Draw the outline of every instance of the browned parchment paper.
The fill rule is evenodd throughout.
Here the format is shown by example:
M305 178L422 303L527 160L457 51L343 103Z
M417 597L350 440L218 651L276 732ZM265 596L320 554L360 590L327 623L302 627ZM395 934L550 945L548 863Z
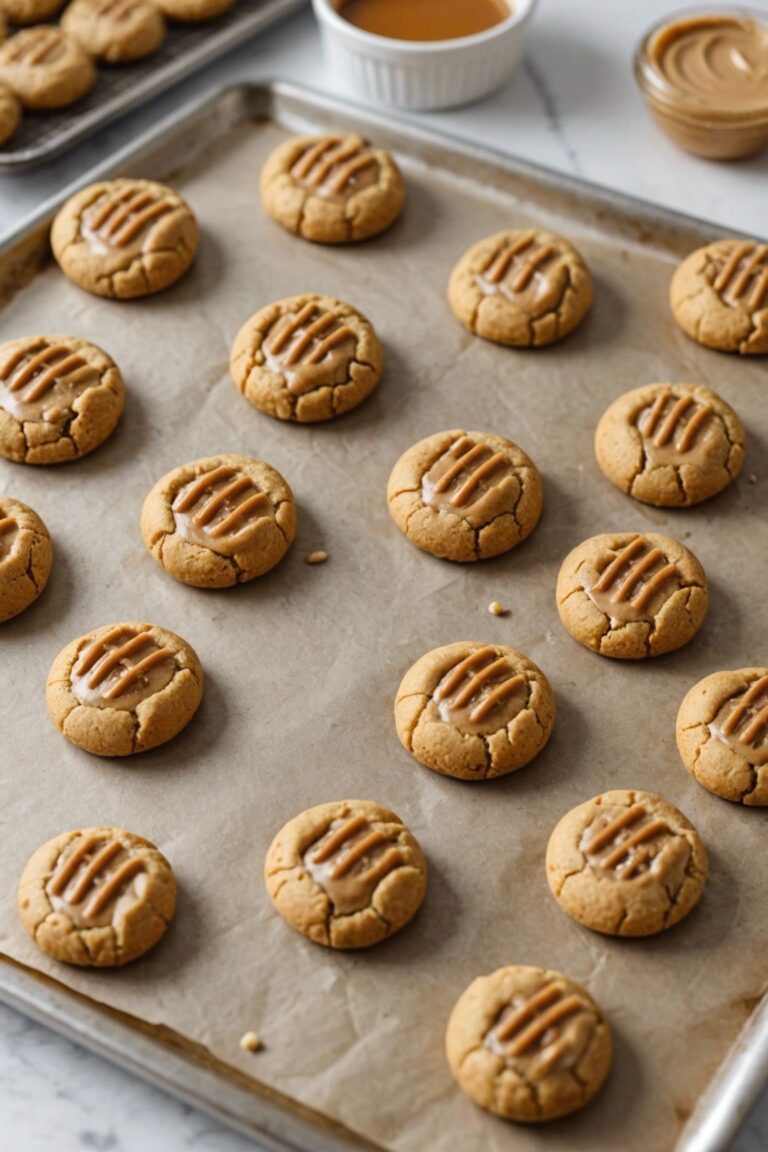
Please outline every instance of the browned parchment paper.
M203 245L193 274L163 297L125 305L88 298L49 266L0 313L2 339L40 331L71 332L103 344L124 370L130 400L119 432L102 450L77 465L39 471L0 461L0 490L32 504L51 526L56 552L52 584L38 605L0 630L0 762L4 784L0 854L0 949L101 1002L179 1030L225 1060L397 1152L665 1152L764 986L768 907L764 894L764 815L710 797L687 776L674 749L674 719L684 691L711 670L766 662L766 461L768 381L765 366L701 350L677 331L667 307L666 289L675 258L646 236L639 243L617 238L609 216L585 225L406 158L410 198L403 221L387 237L354 249L311 248L264 218L256 194L260 164L285 131L253 124L226 135L204 160L174 178L202 220ZM480 1112L455 1089L443 1056L444 1023L457 996L474 976L510 962L560 967L590 988L616 1027L616 1069L598 1102L576 1118L536 1131L513 1127ZM419 837L431 863L429 898L414 925L369 954L333 955L293 933L272 911L260 878L266 847L281 824L306 806L349 795L392 805ZM658 791L682 808L703 832L711 857L711 878L699 909L676 930L645 942L604 939L575 925L557 908L546 887L542 857L550 830L566 809L601 790L622 785ZM71 971L44 958L24 934L14 910L16 879L33 848L65 828L103 823L119 824L153 839L172 860L181 886L177 919L164 942L144 961L116 972ZM469 785L436 776L412 762L397 741L392 715L393 695L403 671L427 649L459 638L512 644L544 667L556 690L559 714L552 744L529 768L496 783ZM43 693L46 670L59 647L90 628L125 618L148 618L179 632L197 648L209 676L203 707L186 732L162 750L125 762L94 759L67 744L47 719ZM225 451L252 453L279 468L294 487L300 507L299 541L277 571L245 587L217 593L182 588L159 570L142 545L137 521L144 495L160 474L189 458ZM414 439L458 426L499 431L529 451L543 472L547 502L541 526L524 546L497 561L464 568L435 560L408 545L388 517L384 495L390 465ZM675 535L697 551L711 579L712 608L700 638L678 654L633 666L609 662L580 648L559 626L553 596L558 563L573 544L598 531L655 529ZM387 371L379 392L355 414L327 426L288 427L253 411L227 378L228 351L241 321L270 299L306 290L335 294L369 313L386 345ZM720 390L739 410L749 429L750 453L743 479L721 498L694 511L671 513L636 505L602 479L591 451L594 425L607 403L627 387L664 379L700 381ZM498 228L532 221L563 230L584 250L597 281L595 313L577 334L550 350L512 352L474 340L454 321L444 297L452 263L472 241ZM237 1048L246 1028L260 1032L266 1049L256 1057ZM322 547L331 557L323 567L306 567L305 554ZM486 611L494 598L511 608L503 620Z

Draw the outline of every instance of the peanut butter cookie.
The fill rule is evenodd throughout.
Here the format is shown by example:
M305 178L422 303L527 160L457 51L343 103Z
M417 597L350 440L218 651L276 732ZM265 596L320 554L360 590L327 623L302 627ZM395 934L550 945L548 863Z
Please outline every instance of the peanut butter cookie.
M724 239L697 250L685 259L675 272L670 286L670 302L675 319L684 332L702 345L726 352L737 352L743 355L768 353L768 245L757 242Z
M48 530L41 518L24 503L5 496L0 496L0 622L8 620L22 612L36 600L46 587L52 566L52 546Z
M233 8L236 0L153 0L161 11L171 20L188 23L203 23L214 19Z
M0 345L0 454L13 461L31 464L55 464L79 458L97 448L114 430L124 407L124 385L119 369L108 355L95 345L70 336L41 336L23 338Z
M198 246L198 230L195 218L187 203L170 188L147 180L119 179L92 185L73 196L59 212L52 227L51 242L55 257L68 278L86 290L100 296L123 299L145 296L161 291L176 282L190 267Z
M20 123L22 114L19 100L10 88L5 83L0 83L0 145L5 144L15 133Z
M476 1104L505 1119L528 1123L551 1120L580 1109L594 1097L606 1079L612 1062L612 1034L598 1006L583 988L559 972L524 966L510 966L474 980L456 1003L448 1023L445 1045L449 1064L459 1086Z
M157 6L147 0L71 0L61 18L61 27L95 58L117 64L138 60L154 53L162 44L166 35L165 19Z
M248 320L237 335L231 354L231 375L240 392L257 408L278 419L306 422L325 421L350 411L362 402L379 383L383 366L383 353L374 329L366 318L354 308L333 298L316 295L304 295L281 300L262 309Z
M355 949L370 947L389 937L411 920L422 904L426 887L426 862L418 842L395 814L374 802L354 800L320 805L305 811L285 825L272 842L265 862L265 881L270 898L281 916L294 928L315 942L332 948Z
M0 45L0 81L12 89L24 107L33 110L53 110L70 105L84 97L92 88L96 79L96 72L90 57L76 41L54 26L39 25L19 32Z
M688 507L710 498L722 491L741 471L745 455L745 431L737 414L718 394L704 387L686 384L651 384L626 393L613 402L601 418L596 431L595 449L598 462L604 474L615 486L639 500L660 507Z
M242 455L227 454L193 461L170 472L157 483L146 498L141 517L141 529L145 544L158 563L177 580L192 586L204 588L222 588L249 581L267 572L281 560L293 541L296 531L296 509L291 489L281 475L267 464Z
M654 533L600 534L583 542L565 558L558 577L556 596L559 615L566 629L577 641L601 655L619 659L638 659L670 652L688 643L700 628L708 609L708 590L704 570L694 554L673 538Z
M559 821L549 840L546 856L546 869L549 886L558 903L571 917L593 930L610 935L639 937L658 933L681 921L700 900L707 875L707 854L698 833L682 813L662 798L644 791L608 791L572 809Z
M533 462L517 445L501 437L486 433L455 430L433 435L415 444L399 459L389 478L387 494L390 513L407 538L423 550L443 559L462 562L491 558L512 549L528 537L539 522L543 501L541 478Z
M121 966L143 955L160 940L173 917L176 903L176 884L170 864L151 842L120 829L102 827L66 832L43 844L31 857L22 874L18 894L18 908L24 926L40 948L56 960L80 966L105 967Z
M757 667L712 673L692 687L682 702L677 718L676 735L678 748L685 767L704 788L725 799L750 806L768 806L768 667Z
M55 725L67 739L88 752L103 756L125 756L145 751L168 741L185 727L197 709L203 693L203 671L196 653L184 640L169 631L148 623L124 623L96 629L66 646L56 658L49 673L46 690L48 708Z
M419 659L405 675L398 690L395 705L395 718L398 735L405 748L423 765L439 773L467 780L483 780L507 774L529 763L545 746L554 727L555 701L551 686L542 671L522 654L512 648L460 641L434 650Z
M55 16L63 6L64 0L0 0L0 18L3 22L3 28L6 20L15 25L39 24L48 20Z
M405 198L405 187L398 167L389 152L371 147L362 137L354 135L330 135L322 137L292 138L277 148L267 160L261 175L261 194L265 209L272 218L290 232L317 243L335 244L364 240L389 228L401 213Z
M583 259L573 246L562 237L537 229L501 232L477 243L462 257L451 275L448 292L450 304L458 320L470 331L490 341L516 347L539 347L559 340L576 328L590 309L593 298L592 280Z

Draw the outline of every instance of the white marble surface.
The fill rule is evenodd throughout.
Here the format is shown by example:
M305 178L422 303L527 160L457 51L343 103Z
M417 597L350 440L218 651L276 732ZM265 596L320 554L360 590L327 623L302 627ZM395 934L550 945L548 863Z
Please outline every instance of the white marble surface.
M630 73L633 47L646 26L668 10L669 0L542 0L528 37L526 66L506 89L481 105L431 117L429 122L457 134L715 222L725 230L736 227L764 237L768 154L739 165L714 165L679 153L650 124ZM185 1149L244 1152L255 1145L192 1109L173 1100L5 1007L0 1007L0 1147L11 1152L47 1152L52 1145L64 1152L77 1149L119 1152L178 1152ZM226 61L163 97L150 118L174 109L182 100L243 76L290 78L318 88L333 89L332 79L324 73L313 21L308 14L295 17L260 39L242 47ZM0 177L0 233L9 229L41 201L103 157L151 120L145 112L118 123L54 166L22 177ZM768 1094L744 1126L733 1152L764 1152L768 1146ZM768 12L768 3L752 3Z

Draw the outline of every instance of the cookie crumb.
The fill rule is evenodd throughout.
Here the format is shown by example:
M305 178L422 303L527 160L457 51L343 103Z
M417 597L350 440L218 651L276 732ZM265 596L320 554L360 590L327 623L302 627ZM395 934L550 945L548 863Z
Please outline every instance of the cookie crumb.
M748 477L748 481L750 485L756 485L758 477L755 473L750 473Z
M314 551L305 558L305 562L310 565L322 564L328 560L328 554L324 551Z
M488 607L488 611L496 617L501 617L507 615L508 611L499 601L492 601Z
M251 1052L259 1052L263 1046L261 1039L258 1034L252 1031L247 1031L242 1037L240 1041L240 1047L245 1050Z

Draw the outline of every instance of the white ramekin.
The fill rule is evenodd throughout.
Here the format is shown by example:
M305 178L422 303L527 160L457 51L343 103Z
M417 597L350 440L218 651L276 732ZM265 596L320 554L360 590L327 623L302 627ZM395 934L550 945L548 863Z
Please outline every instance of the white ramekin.
M362 31L337 14L343 0L311 0L320 25L327 64L335 80L347 90L369 102L410 110L432 110L467 104L489 94L510 77L521 59L523 31L537 0L514 0L510 18L477 35L436 42L417 42L387 38Z

